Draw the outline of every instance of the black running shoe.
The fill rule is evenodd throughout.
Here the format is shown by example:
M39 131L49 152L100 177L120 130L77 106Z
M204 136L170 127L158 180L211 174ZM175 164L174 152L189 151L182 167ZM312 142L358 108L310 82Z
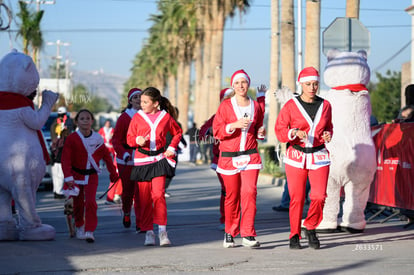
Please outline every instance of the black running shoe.
M302 248L300 244L300 242L299 235L297 234L295 235L291 238L290 237L289 244L289 248L292 249L300 249Z
M129 212L128 214L124 214L123 220L123 224L125 228L129 228L131 225L131 220Z

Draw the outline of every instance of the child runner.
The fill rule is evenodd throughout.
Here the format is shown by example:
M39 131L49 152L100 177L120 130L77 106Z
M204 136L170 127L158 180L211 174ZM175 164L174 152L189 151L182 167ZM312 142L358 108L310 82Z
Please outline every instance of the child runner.
M61 162L65 180L65 189L69 190L75 187L79 188L79 194L73 197L73 204L77 239L86 239L87 242L94 242L95 239L93 233L98 225L96 195L98 184L98 174L100 171L98 164L102 158L105 162L110 175L110 181L115 182L119 178L114 165L110 154L104 143L103 138L97 133L92 130L92 125L94 121L94 116L88 109L82 109L76 114L75 121L79 129L67 137L63 149Z
M138 147L134 156L134 167L130 178L139 182L139 194L141 213L141 230L146 231L146 236L144 245L149 246L155 245L155 236L153 230L153 223L158 223L160 246L170 246L171 244L166 231L167 217L167 210L165 196L165 186L166 176L170 176L174 174L175 162L173 158L176 153L178 145L182 136L182 130L174 119L173 115L175 111L168 99L162 96L159 90L153 87L147 87L141 95L141 109L134 116L130 124L127 135L127 142L130 147ZM165 151L166 137L168 131L170 131L172 138L169 146Z
M116 124L112 141L116 154L116 161L118 165L118 169L122 182L123 193L122 194L123 226L128 229L131 225L131 209L134 200L134 202L136 233L140 233L140 219L139 196L139 191L137 182L130 179L132 169L134 165L133 157L134 155L135 149L127 145L127 136L128 128L133 117L140 108L140 97L143 90L136 88L132 88L128 94L128 105L121 115L118 119Z

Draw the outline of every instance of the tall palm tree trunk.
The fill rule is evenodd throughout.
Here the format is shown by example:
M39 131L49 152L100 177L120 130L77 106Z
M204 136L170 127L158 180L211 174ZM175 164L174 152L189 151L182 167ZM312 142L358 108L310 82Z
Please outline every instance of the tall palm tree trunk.
M211 68L213 79L212 79L210 95L209 100L209 114L213 114L217 111L219 104L219 97L218 95L221 89L222 75L223 49L223 44L224 36L223 38L225 19L224 8L218 8L216 12L215 23L213 35L212 45Z
M177 99L176 101L177 95L177 89L176 84L177 86L176 80L177 80L175 75L171 73L170 73L168 77L168 97L172 105L176 106L177 104Z
M321 5L320 0L314 0L310 1L306 1L306 30L305 47L306 51L305 60L305 67L311 66L315 67L319 72L320 68L320 21Z
M199 105L197 110L200 114L200 120L207 120L210 115L208 111L209 110L208 106L209 102L210 84L212 77L211 67L209 61L211 60L212 34L212 30L214 26L212 21L207 14L204 19L205 37L203 45L203 62L203 70L202 87L200 96L200 100L201 104Z
M282 86L286 86L293 91L297 90L296 89L295 80L295 58L294 54L295 50L295 36L294 27L295 29L293 6L293 0L283 0L281 6L281 58L282 80Z
M274 145L278 142L274 130L277 116L279 112L279 105L273 93L279 86L279 0L271 0L271 42L270 79L270 83L269 92L267 96L269 100L268 105L268 110L266 110L268 114L267 129L267 143Z
M359 12L360 0L347 0L346 3L346 17L351 18L359 18Z
M201 39L197 40L195 44L194 55L195 55L194 60L195 73L194 96L194 103L193 108L194 120L197 124L198 125L202 125L202 123L207 119L202 117L201 116L199 108L202 104L201 100L203 91L202 87L203 71L203 63L202 44Z

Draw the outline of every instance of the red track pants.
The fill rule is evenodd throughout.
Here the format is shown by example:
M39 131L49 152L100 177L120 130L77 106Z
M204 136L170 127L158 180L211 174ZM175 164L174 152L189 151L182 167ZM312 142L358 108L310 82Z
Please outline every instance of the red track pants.
M290 238L297 234L300 236L301 228L301 222L303 213L303 209L306 195L306 181L309 176L310 188L310 198L311 202L309 208L306 218L303 225L309 230L313 230L319 225L323 218L323 211L326 195L326 190L329 171L329 166L324 166L314 170L298 168L286 164L285 168L288 184L289 194L291 199L289 213L291 233L289 237Z
M128 165L118 164L118 169L122 183L122 190L123 188L122 197L122 207L123 213L131 213L132 204L134 203L135 219L137 227L140 227L140 214L139 197L139 193L138 182L130 180L131 173L134 166Z
M153 230L153 224L163 225L167 225L167 209L165 197L165 183L166 179L165 175L160 177L154 177L151 181L147 182L139 182L139 193L141 220L141 231L146 231Z
M73 198L74 216L76 228L85 225L85 231L95 231L98 222L97 215L97 210L96 195L98 184L98 174L93 174L89 176L89 180L87 185L78 185L80 190L79 195Z
M221 186L220 206L220 222L221 224L225 223L225 206L224 208L225 202L225 195L226 193L225 188L224 181L221 174L219 173L217 173L218 178Z
M240 233L241 237L253 236L257 236L254 226L256 212L257 180L259 172L257 168L253 170L246 170L234 175L227 175L221 174L225 185L226 194L225 201L225 232L230 234L234 237Z

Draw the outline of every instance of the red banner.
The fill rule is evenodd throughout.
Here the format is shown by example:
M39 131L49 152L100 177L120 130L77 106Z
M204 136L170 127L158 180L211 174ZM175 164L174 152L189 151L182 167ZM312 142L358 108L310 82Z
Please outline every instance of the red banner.
M376 147L377 165L377 169L374 180L371 185L370 194L368 201L377 204L387 206L414 210L414 123L395 123L391 124L383 124L378 126L372 127L373 139Z

